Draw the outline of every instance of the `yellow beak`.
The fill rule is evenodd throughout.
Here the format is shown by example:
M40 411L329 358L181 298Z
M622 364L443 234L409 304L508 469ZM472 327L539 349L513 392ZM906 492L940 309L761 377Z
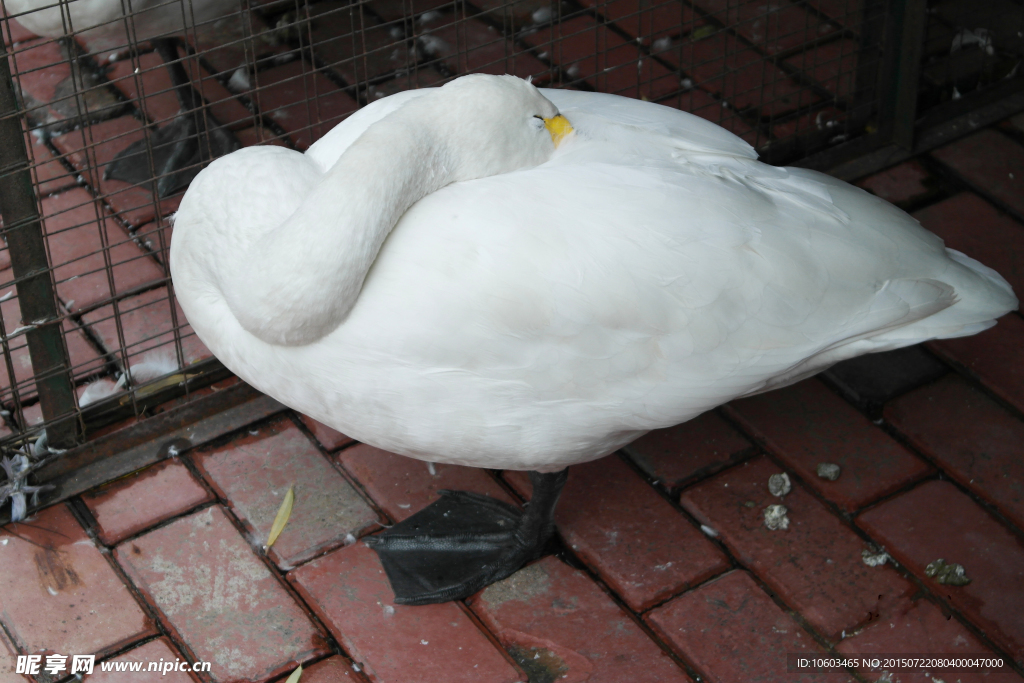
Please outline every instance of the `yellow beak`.
M550 134L552 141L556 148L566 136L574 131L568 120L562 114L555 117L544 119L545 126Z

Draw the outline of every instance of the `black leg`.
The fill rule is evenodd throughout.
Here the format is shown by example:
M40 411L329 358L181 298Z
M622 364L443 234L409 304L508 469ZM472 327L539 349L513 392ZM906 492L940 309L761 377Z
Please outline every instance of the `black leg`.
M467 597L488 585L509 576L527 562L539 556L554 530L554 510L568 473L567 469L554 473L529 472L534 491L531 500L522 514L512 506L483 495L460 491L442 491L439 500L383 533L365 539L365 543L378 553L393 589L396 604L419 605L451 601Z
M201 99L192 87L191 82L177 54L177 40L173 38L160 38L149 41L165 63L180 104L180 113L171 123L150 133L148 146L145 139L134 143L120 153L106 168L105 177L140 184L156 179L156 188L160 197L166 197L185 189L201 168L202 163L236 150L241 146L232 133L218 124L203 108ZM149 152L152 148L152 166Z

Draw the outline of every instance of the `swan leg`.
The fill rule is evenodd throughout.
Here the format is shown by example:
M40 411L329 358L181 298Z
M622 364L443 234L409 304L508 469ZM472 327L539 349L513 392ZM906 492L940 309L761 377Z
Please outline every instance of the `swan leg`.
M151 132L148 139L137 141L119 153L106 167L104 179L116 179L135 184L143 184L156 179L156 188L161 198L170 196L186 188L205 162L239 149L241 145L232 133L218 123L209 112L202 111L202 102L191 86L191 82L178 57L175 38L163 38L150 40L165 63L170 74L181 109L179 115L169 124ZM148 150L152 148L152 166Z
M523 513L506 503L478 494L460 491L441 491L441 498L411 517L380 534L367 538L364 542L378 553L394 592L396 604L419 605L444 602L465 598L487 586L512 574L524 564L540 555L554 530L554 509L569 472L565 469L555 473L530 472L534 495Z

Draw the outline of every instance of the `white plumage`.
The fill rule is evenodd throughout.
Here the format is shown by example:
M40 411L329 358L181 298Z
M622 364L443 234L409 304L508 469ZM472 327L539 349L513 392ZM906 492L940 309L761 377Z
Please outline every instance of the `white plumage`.
M240 8L238 0L190 0L184 4L162 0L133 0L130 4L131 19L125 19L130 3L120 0L70 0L66 3L55 0L4 0L7 12L26 28L40 36L58 37L73 33L100 44L103 48L127 47L129 33L134 43L181 32L187 27L205 24Z
M462 78L443 88L402 93L368 106L334 129L305 154L271 147L245 149L216 161L195 180L180 206L171 247L172 274L185 315L208 347L244 380L293 407L363 442L428 461L547 472L603 456L652 429L678 424L722 403L796 381L851 356L981 331L1018 304L1010 288L996 272L950 249L905 213L866 192L816 172L762 165L750 145L708 121L666 107L608 95L563 91L538 91L513 77ZM556 106L577 131L555 150L545 133L534 143L526 122L554 115Z

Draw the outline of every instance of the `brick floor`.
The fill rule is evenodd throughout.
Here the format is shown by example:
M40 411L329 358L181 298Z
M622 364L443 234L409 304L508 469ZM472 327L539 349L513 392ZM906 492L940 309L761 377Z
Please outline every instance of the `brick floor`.
M711 581L651 612L646 619L700 674L703 681L730 683L737 681L798 681L804 683L852 681L849 677L838 671L800 674L788 671L786 653L820 654L824 651L800 626L797 621L774 604L746 572L737 570Z
M714 473L738 461L750 452L752 446L739 433L714 412L708 412L690 421L671 428L652 431L623 449L637 465L660 485L673 491L694 479Z
M855 41L842 39L818 45L786 60L786 64L802 72L821 85L837 98L847 98L853 93L859 47ZM829 24L819 24L819 27L828 30ZM790 35L798 36L800 31L795 31Z
M123 300L118 303L121 326L130 365L147 359L154 355L169 354L173 359L174 323L171 313L167 287L161 287ZM121 347L114 307L106 306L86 314L83 318L93 332L97 334L107 351L116 352ZM184 314L175 301L176 313L186 364L208 357L210 353L187 324Z
M103 555L65 505L57 505L46 509L28 523L6 526L0 533L0 621L22 652L35 653L43 650L64 654L107 654L155 633L155 628Z
M640 40L644 45L651 45L659 39L689 33L697 26L705 24L697 16L691 7L675 0L657 0L653 2L642 2L638 0L582 0L582 4L599 12L606 21L612 22L631 36Z
M962 485L997 508L1020 528L1024 528L1024 461L1019 457L1024 438L1024 421L1013 415L959 376L950 376L899 399L886 407L885 418L919 449Z
M289 132L298 149L303 150L339 123L344 116L356 110L357 103L323 75L312 72L299 61L258 73L255 80L258 90L253 96L259 111Z
M360 543L333 552L292 572L289 578L353 659L375 682L408 681L409 672L415 671L416 679L425 683L492 681L502 683L524 680L503 654L454 603L414 607L393 605L393 594L374 551Z
M308 661L328 653L327 645L317 628L264 564L260 562L220 507L214 506L180 519L119 546L114 556L136 585L159 612L162 622L175 638L185 643L199 660L217 662L218 667L210 672L215 682L263 680L294 668L294 663Z
M584 80L601 91L632 97L657 100L679 89L679 78L653 60L643 60L640 50L588 17L578 17L560 23L550 29L542 29L524 36L524 41L547 54L549 59L560 66L565 74L565 82L571 84Z
M929 342L929 347L940 355L963 366L972 373L992 392L1015 407L1019 411L1024 412L1024 320L1013 314L1002 318L995 327L972 337Z
M932 205L913 214L924 227L942 237L948 247L958 250L996 270L1012 285L1017 293L1024 291L1024 226L992 205L973 193L962 193L943 201Z
M64 166L61 160L35 135L30 134L26 136L29 157L29 161L32 168L32 179L39 196L45 196L55 193L60 190L77 184L76 174Z
M860 356L837 364L822 374L849 401L875 418L881 407L888 401L917 387L937 379L948 372L948 367L919 345L891 351Z
M66 318L62 325L74 376L83 377L100 370L103 366L99 353L73 321ZM18 392L22 401L27 401L36 396L36 387L32 378L34 373L25 335L21 334L8 340L15 380L18 385ZM13 291L15 295L0 303L0 316L2 316L5 332L9 335L26 324L22 317L18 298L13 284L3 288L3 297ZM11 389L11 380L6 363L0 363L0 396L5 402L10 400L5 394ZM0 272L0 282L10 283L15 279L11 270Z
M905 612L894 615L891 619L878 621L838 645L835 649L845 655L871 657L881 653L900 654L919 654L923 653L946 654L951 656L980 655L994 656L992 652L958 621L928 600L920 600ZM959 672L951 675L941 670L933 673L922 671L898 673L899 679L907 683L934 683L937 677L969 683L973 681L1019 683L1022 678L1006 668ZM860 667L860 671L874 681L885 668Z
M929 197L935 194L940 183L916 158L902 163L858 181L856 185L902 208Z
M353 12L351 6L339 0L331 0L310 6L311 33L318 57L333 71L341 75L349 85L379 78L415 63L415 55L406 45L401 27L382 24L375 18Z
M58 294L71 313L109 299L112 295L106 267L109 262L113 275L115 295L165 280L166 276L162 268L144 251L135 244L120 227L115 224L106 208L96 203L85 189L75 188L42 201L42 209L50 257L58 265L53 270Z
M759 458L731 469L685 491L681 505L702 523L717 531L722 541L743 565L752 570L828 639L838 640L844 631L848 631L896 608L912 590L912 586L889 566L868 567L862 560L862 552L868 545L798 484L781 500L768 492L768 477L781 471L767 458ZM772 531L765 527L763 511L769 504L782 504L788 509L789 529Z
M691 77L697 85L716 94L737 110L758 104L765 115L776 115L815 103L820 98L802 89L782 72L764 61L756 51L746 48L735 38L724 33L718 33L696 40L683 43L681 47L682 61L678 62ZM674 60L673 50L663 54L670 61Z
M140 56L137 60L126 60L115 63L107 74L112 83L129 99L136 101L146 113L150 120L160 125L166 125L181 112L180 104L174 91L169 72L161 56L154 51ZM201 95L209 105L209 111L221 125L234 129L251 126L253 122L252 113L215 79L200 69L190 60L184 60L183 67L189 72L200 71L201 79L192 78L197 87L202 89Z
M686 519L620 459L612 456L570 468L569 478L556 509L557 528L567 544L588 565L593 568L633 610L642 611L729 568L727 559L690 521ZM524 497L530 497L529 479L524 472L508 472L506 477Z
M317 441L325 449L329 451L333 451L350 444L354 443L353 439L305 415L301 415L300 418L305 426L310 430Z
M734 26L737 32L752 43L764 49L769 54L776 54L805 44L834 32L837 27L821 21L812 14L807 13L796 5L783 0L766 4L759 0L697 0L694 4L727 26Z
M522 78L544 76L548 71L548 67L528 52L517 49L514 43L505 39L496 29L478 21L464 21L429 30L431 57L441 60L454 73L468 73L514 74Z
M113 662L138 662L142 664L142 672L118 671L101 671L99 666L94 668L94 672L89 678L97 683L130 683L134 681L138 683L198 683L202 680L191 672L171 670L167 672L147 671L149 663L175 662L182 659L182 654L165 638L157 638L109 660Z
M526 567L510 577L487 588L469 600L471 608L528 670L537 671L539 680L562 680L597 683L625 681L647 683L690 680L683 671L652 642L625 613L582 572L570 568L552 556Z
M434 465L436 474L430 474L426 463L364 445L359 445L340 452L338 459L348 472L359 481L373 500L395 521L402 521L437 499L437 491L441 489L464 490L482 493L513 504L514 499L483 470L458 466L438 464Z
M228 501L236 514L246 525L258 543L264 544L286 493L291 486L294 491L294 506L286 526L269 552L280 567L292 566L345 542L346 538L361 535L376 525L377 515L352 487L289 418L281 417L226 445L194 454L194 460L212 486Z
M99 529L99 538L105 544L111 546L132 535L212 500L213 496L195 479L184 464L174 459L161 462L146 469L127 480L116 481L106 487L83 494L82 499L96 519Z
M339 681L353 681L360 680L359 675L353 667L352 662L340 656L332 656L304 669L302 675L302 680L306 683L335 683Z
M1024 662L1024 613L1018 608L1024 602L1024 542L989 515L978 505L948 482L931 481L880 505L858 517L857 525L882 542L889 553L916 576L934 593L960 610L990 638L1005 649L1020 663ZM946 561L962 564L971 583L960 587L940 584L924 575L926 565L940 558Z
M929 473L929 466L895 441L816 379L810 379L786 388L728 404L728 411L764 442L767 448L800 476L807 485L846 511L853 511ZM830 481L817 476L817 466L822 463L838 464L842 471L837 481Z
M25 676L16 673L16 657L19 653L17 649L7 636L3 629L0 629L0 683L28 683L32 680Z
M980 131L932 151L931 155L948 166L974 187L1002 203L1020 216L1024 216L1024 147L1015 144L995 128Z
M58 42L46 39L38 39L21 43L13 50L11 64L11 74L20 77L19 82L25 83L20 87L26 99L26 113L31 120L48 123L57 118L51 109L45 106L58 98L59 87L70 80L71 71Z

